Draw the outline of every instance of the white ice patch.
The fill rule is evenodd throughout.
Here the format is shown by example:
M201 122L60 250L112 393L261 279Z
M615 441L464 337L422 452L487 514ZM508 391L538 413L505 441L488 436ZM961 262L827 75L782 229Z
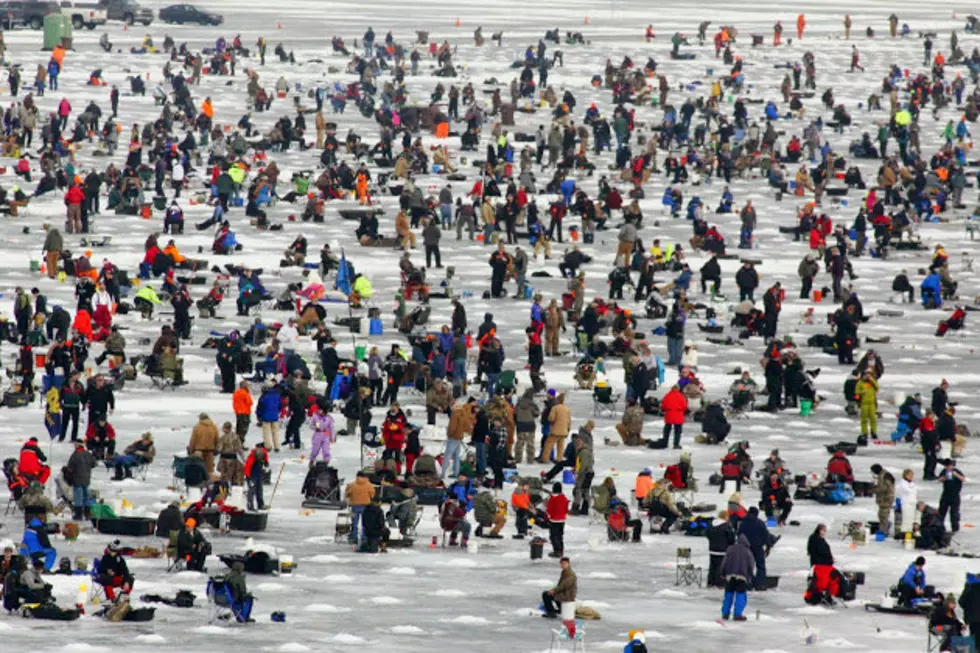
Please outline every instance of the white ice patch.
M416 626L410 625L401 625L392 627L391 632L397 635L423 635L427 634L425 630Z

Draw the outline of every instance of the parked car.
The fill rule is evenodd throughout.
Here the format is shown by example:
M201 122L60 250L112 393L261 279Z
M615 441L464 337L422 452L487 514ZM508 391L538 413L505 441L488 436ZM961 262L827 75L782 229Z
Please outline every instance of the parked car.
M80 30L83 26L91 30L107 22L107 13L105 9L96 4L90 4L78 3L67 0L62 0L61 5L61 13L71 17L72 25L75 30Z
M182 4L178 5L171 5L159 11L159 18L166 23L171 24L181 24L190 23L202 25L220 25L223 21L223 16L205 10L189 4Z
M107 16L108 20L119 20L130 26L137 22L147 27L153 22L154 14L151 9L143 7L133 0L99 0L99 5L107 11Z
M19 1L1 0L0 5L0 27L7 30L20 26L38 30L42 28L45 16L52 13L61 13L61 8L55 0L25 0Z

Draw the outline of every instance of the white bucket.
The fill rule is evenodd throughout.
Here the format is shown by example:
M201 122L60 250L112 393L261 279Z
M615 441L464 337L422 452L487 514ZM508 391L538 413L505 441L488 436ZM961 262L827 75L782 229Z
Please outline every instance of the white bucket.
M575 615L576 601L566 601L561 604L561 621L575 621Z
M467 544L467 552L472 555L478 554L479 549L479 542L475 540L469 540Z
M588 551L598 551L601 545L601 539L597 536L591 536L588 540L587 545Z

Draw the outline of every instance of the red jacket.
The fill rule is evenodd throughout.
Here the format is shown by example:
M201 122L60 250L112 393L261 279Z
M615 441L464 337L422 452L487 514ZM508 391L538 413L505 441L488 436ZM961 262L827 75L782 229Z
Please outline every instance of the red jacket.
M824 243L824 238L819 229L815 227L811 229L809 236L809 241L810 249L818 249L820 245Z
M558 494L550 497L547 502L546 507L546 513L550 522L563 523L567 517L569 509L569 500L562 494Z
M687 399L679 389L673 389L666 394L661 402L661 408L664 413L664 423L667 425L683 425L685 422L685 414L688 408L688 403Z
M841 477L848 482L853 482L854 477L852 468L847 458L840 452L834 454L833 458L829 462L827 468L827 476L836 475Z
M82 189L77 185L69 188L69 189L65 195L64 200L67 205L80 205L85 199L85 195Z
M88 425L85 436L87 441L96 441L95 423L93 422ZM112 441L115 439L115 431L111 424L107 422L106 425L106 436L107 440Z
M386 449L391 449L401 451L404 447L406 439L405 419L397 416L395 419L387 418L383 425L382 434L382 438Z
M21 450L19 460L19 470L21 475L30 476L36 476L40 475L43 465L42 454L36 444L31 444L29 441Z
M155 245L146 251L145 256L143 262L151 266L153 265L157 256L162 253L161 249Z
M251 479L253 475L253 471L257 471L257 475L261 475L261 468L268 463L268 453L263 449L256 448L251 451L244 465L244 476ZM256 464L258 464L259 469L255 470Z

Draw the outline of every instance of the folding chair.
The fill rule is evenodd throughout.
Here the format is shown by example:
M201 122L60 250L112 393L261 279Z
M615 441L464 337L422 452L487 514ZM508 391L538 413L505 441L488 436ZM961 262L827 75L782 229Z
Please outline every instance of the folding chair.
M177 556L177 542L179 531L173 529L169 534L169 540L166 549L166 556L168 564L167 569L167 573L184 571L186 568L186 560Z
M600 525L606 523L609 510L608 500L604 504L599 500L597 500L597 489L594 485L590 490L590 508L589 521L590 525Z
M91 566L89 588L87 596L87 603L91 603L95 605L102 603L108 602L108 598L105 589L98 580L100 560L99 558L94 558Z
M564 642L571 642L570 653L575 653L578 651L585 653L585 636L584 621L576 619L574 635L571 637L564 622L559 629L552 629L552 633L549 653L559 653L564 650L562 647Z
M241 609L235 602L230 589L221 578L210 578L206 589L209 605L209 623L213 624L216 620L230 620L233 616L236 621L241 622L245 621L242 615Z
M593 389L594 417L615 417L616 407L620 394L614 394L610 386L598 386Z
M675 586L686 585L684 586L696 585L701 588L702 583L703 567L693 565L691 558L691 548L678 548L676 552L676 571Z
M338 512L336 518L334 539L335 543L346 543L349 538L352 528L351 512Z

